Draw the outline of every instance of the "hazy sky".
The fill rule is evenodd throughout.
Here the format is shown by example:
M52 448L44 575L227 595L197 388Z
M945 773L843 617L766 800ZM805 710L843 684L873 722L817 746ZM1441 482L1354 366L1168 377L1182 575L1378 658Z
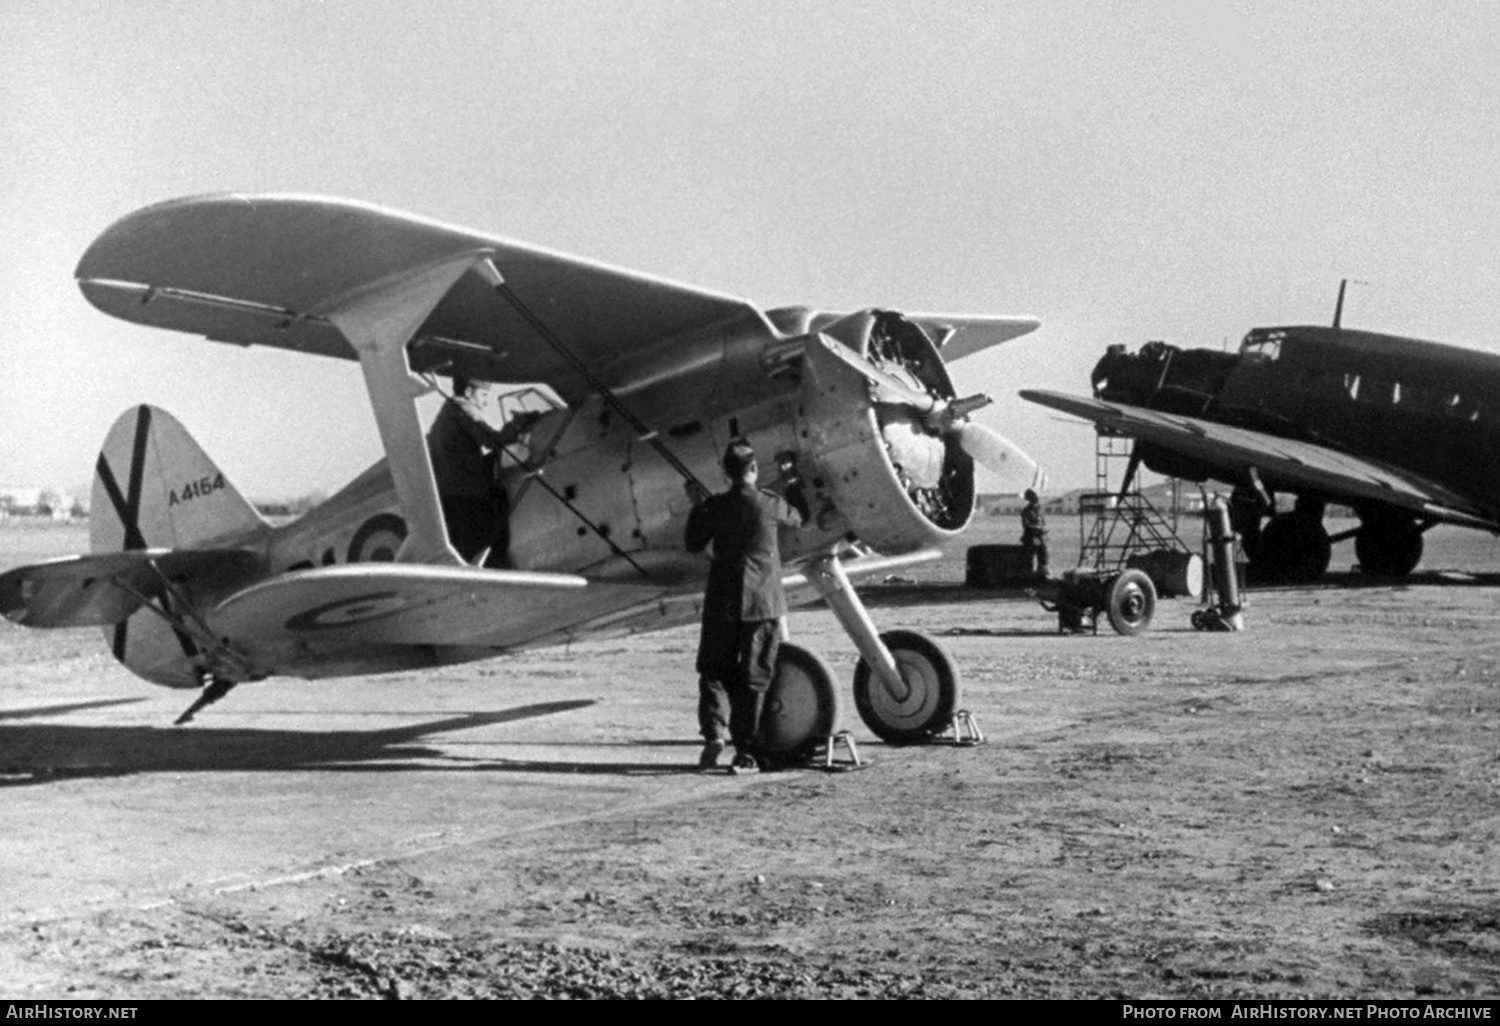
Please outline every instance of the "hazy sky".
M1345 324L1495 349L1500 300L1500 6L1489 2L1027 2L621 2L132 2L6 0L0 44L0 224L0 484L82 486L108 426L129 405L146 400L172 410L246 493L263 498L333 490L381 453L356 364L212 343L117 322L86 305L71 274L87 244L118 217L164 198L226 190L316 193L361 199L743 296L759 304L1038 315L1040 331L953 366L960 391L989 391L999 402L980 416L1041 459L1057 486L1092 477L1092 433L1014 398L1022 386L1087 392L1087 371L1108 342L1231 346L1253 325L1329 321L1339 277L1364 279L1347 302Z

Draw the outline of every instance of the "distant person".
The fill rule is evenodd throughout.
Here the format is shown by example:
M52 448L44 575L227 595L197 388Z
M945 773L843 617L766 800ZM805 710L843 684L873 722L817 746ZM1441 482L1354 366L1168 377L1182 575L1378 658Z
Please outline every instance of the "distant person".
M427 435L427 442L450 544L466 562L472 562L488 548L487 567L509 566L508 499L496 476L499 452L516 442L532 428L539 414L521 413L496 430L483 416L488 397L488 384L456 375L452 379L452 395L446 399Z
M1048 530L1038 495L1034 490L1029 489L1024 492L1025 504L1020 515L1022 527L1021 545L1030 553L1030 561L1038 577L1045 578L1049 576L1049 558L1046 538Z
M745 438L731 442L722 457L722 470L731 483L729 490L709 497L691 483L687 488L695 504L688 517L685 534L686 549L697 554L712 544L712 559L704 597L701 633L696 668L700 675L699 725L705 744L699 762L700 768L714 768L725 747L726 734L735 751L731 773L757 773L763 766L758 744L763 701L773 678L780 641L780 620L786 613L777 527L801 527L802 517L777 494L757 490L758 468L755 451Z

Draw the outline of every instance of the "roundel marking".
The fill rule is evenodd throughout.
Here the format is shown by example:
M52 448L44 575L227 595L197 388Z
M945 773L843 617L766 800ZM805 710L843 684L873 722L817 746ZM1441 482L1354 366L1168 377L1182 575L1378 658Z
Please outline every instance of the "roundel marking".
M351 563L362 562L393 562L407 534L407 525L400 516L386 512L372 517L361 525L352 538L347 553L347 561Z
M292 617L285 622L285 628L294 631L312 631L343 628L368 622L398 613L416 603L415 598L387 591L342 599L307 610Z

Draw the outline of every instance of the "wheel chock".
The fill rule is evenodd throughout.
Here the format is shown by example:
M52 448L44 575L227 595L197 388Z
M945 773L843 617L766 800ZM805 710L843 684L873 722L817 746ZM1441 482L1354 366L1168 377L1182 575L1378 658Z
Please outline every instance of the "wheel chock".
M959 710L954 714L951 727L953 743L957 746L970 746L980 744L986 741L973 714L967 710Z
M825 756L823 767L828 770L838 770L857 769L864 765L859 756L854 739L850 731L842 730L828 736L825 743ZM835 758L839 744L844 746L848 757L847 761Z

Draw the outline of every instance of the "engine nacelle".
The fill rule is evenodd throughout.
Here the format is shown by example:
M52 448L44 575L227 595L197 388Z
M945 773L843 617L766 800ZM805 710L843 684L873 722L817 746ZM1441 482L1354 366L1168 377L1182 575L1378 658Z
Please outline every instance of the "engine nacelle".
M923 409L912 404L880 401L868 377L830 352L817 336L821 334L848 348L915 393L932 397L934 404L954 398L952 383L936 347L922 330L895 313L869 309L817 327L805 346L797 430L800 468L815 511L830 504L845 518L861 541L886 554L911 551L947 541L966 525L974 509L974 462L955 441L925 422Z

